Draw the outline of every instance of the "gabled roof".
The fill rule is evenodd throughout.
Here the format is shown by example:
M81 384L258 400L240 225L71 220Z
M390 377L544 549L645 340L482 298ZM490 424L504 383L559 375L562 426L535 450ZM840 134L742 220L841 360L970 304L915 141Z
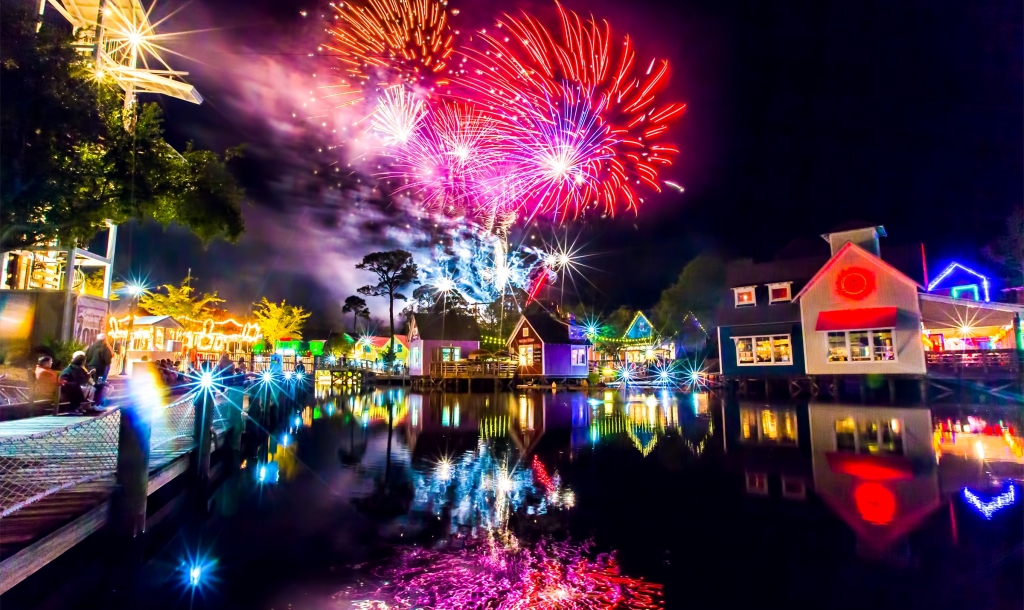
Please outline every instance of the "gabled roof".
M638 310L631 322L626 328L623 334L622 338L627 339L634 326L642 318L650 330L651 337L655 334L654 327L647 316L640 310Z
M861 257L867 260L884 271L919 289L924 290L924 287L891 265L862 248L851 242L847 242L807 283L793 298L795 302L832 269L845 254L852 250L861 255Z
M372 336L367 339L377 349L381 349L387 346L390 341L390 336ZM396 341L404 346L408 347L408 337L405 335L400 335L396 334L395 337Z
M169 328L182 328L181 324L168 315L162 316L140 316L135 318L134 325L139 326L155 326Z
M546 344L558 344L591 345L585 337L581 339L570 339L569 325L547 313L538 313L536 314L523 314L510 337L515 337L524 323L529 325L540 340Z
M447 314L441 313L413 313L413 323L419 334L420 340L471 341L480 341L480 330L477 321L472 316L448 312Z

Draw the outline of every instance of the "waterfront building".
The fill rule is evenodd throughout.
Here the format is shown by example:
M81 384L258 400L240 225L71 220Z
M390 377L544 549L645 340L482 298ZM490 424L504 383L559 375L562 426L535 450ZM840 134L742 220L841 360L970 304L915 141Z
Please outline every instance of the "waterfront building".
M446 313L414 313L411 318L408 337L409 353L408 365L410 375L414 377L430 376L435 374L439 375L442 363L457 363L467 358L470 353L480 348L480 330L476 319L472 316L448 312Z
M587 377L589 369L588 355L591 344L583 327L573 323L560 320L547 313L523 314L514 329L507 344L509 352L518 360L517 374L521 377L552 379L582 379Z

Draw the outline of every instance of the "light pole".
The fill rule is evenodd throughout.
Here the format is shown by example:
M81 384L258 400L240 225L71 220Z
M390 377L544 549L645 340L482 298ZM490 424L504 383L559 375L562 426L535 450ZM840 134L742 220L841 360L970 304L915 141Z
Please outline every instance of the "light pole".
M129 319L129 324L126 337L123 346L122 368L120 372L120 376L127 376L127 370L128 353L130 348L134 324L135 313L139 298L145 291L145 287L138 284L131 284L126 287L126 292L132 296L132 301Z

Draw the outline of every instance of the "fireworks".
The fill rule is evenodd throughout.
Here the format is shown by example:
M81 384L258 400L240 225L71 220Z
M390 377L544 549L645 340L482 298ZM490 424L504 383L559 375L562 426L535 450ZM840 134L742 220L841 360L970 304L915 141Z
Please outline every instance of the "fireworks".
M331 3L335 13L334 22L327 30L331 40L323 46L336 53L347 75L359 86L389 86L400 84L419 86L426 77L442 74L453 52L453 35L448 20L447 2L430 0L369 0L362 2Z
M557 219L575 216L591 206L613 215L619 209L635 210L643 200L635 187L644 185L659 193L658 166L670 166L678 148L657 141L686 107L682 104L658 102L658 94L667 80L668 62L654 60L643 72L628 36L617 40L606 22L588 21L558 5L562 29L556 34L525 12L518 18L506 15L495 30L479 33L486 49L467 52L477 66L463 82L480 97L482 103L510 127L506 145L521 167L509 177L515 190L528 194L533 213L552 214Z
M377 107L372 116L372 128L382 139L385 145L406 145L426 115L427 110L423 101L416 99L413 93L400 86L396 86L385 91Z

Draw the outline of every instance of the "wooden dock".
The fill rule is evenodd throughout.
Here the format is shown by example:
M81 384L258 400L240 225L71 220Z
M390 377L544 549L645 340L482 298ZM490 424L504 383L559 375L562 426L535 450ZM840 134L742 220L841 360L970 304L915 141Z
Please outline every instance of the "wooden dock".
M0 544L0 594L4 593L107 525L111 517L111 499L116 487L116 474L121 467L119 452L122 430L120 409L94 417L45 416L0 423ZM150 420L148 478L145 491L148 497L176 478L189 472L198 448L195 437L195 409L193 398L185 398L157 411ZM232 426L241 426L241 418L231 412L230 402L215 406L210 417L212 425L211 452L227 444ZM150 515L146 521L163 519L174 506L164 506Z

